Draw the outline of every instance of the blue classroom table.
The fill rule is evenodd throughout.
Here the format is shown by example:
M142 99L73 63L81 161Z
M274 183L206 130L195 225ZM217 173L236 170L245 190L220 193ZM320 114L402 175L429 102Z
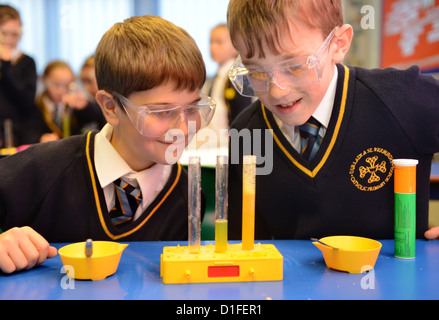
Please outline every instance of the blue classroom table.
M160 275L160 256L165 246L176 246L177 242L131 242L123 253L117 272L103 281L74 281L74 289L63 289L62 284L67 279L62 270L62 265L59 255L46 261L40 266L32 270L8 275L0 274L0 299L5 300L78 300L102 300L106 299L117 300L234 300L337 300L341 299L374 300L439 299L439 241L417 240L417 254L415 260L402 260L393 257L393 240L380 241L383 245L374 270L366 274L350 274L327 269L321 253L310 241L294 240L283 240L260 243L273 243L284 257L284 280L275 282L229 283L205 284L163 284ZM54 244L58 249L65 244Z

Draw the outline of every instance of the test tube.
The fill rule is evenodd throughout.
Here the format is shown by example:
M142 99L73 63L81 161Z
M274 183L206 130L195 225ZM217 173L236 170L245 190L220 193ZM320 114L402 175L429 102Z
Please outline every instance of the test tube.
M188 243L190 253L199 253L200 249L201 227L201 166L199 157L194 156L189 158L188 171L188 179L189 177L188 186L188 232L189 236Z
M410 159L395 159L393 162L395 170L394 175L394 200L395 204L394 209L395 213L394 228L394 253L395 257L405 259L411 259L415 258L416 240L416 167L418 163L418 160Z
M4 132L5 148L12 148L14 147L13 136L13 121L10 119L5 119L4 122Z
M243 157L243 184L242 219L242 250L253 250L254 246L255 213L255 204L256 170L256 156L252 155L248 155Z
M228 227L228 156L217 155L216 174L216 190L215 225L215 246L216 252L225 252L227 249Z
M63 138L65 138L70 137L71 133L71 116L70 109L67 107L63 114L62 119L62 124Z

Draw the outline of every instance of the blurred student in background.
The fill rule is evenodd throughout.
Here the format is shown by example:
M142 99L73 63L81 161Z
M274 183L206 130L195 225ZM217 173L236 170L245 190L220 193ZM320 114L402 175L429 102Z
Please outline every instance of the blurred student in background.
M19 12L13 7L6 5L0 5L0 148L5 147L4 134L4 123L6 119L12 120L13 130L13 139L12 144L16 146L38 142L40 134L36 130L36 120L39 116L34 103L36 91L37 75L35 61L30 57L21 52L17 47L20 41L22 34L22 23Z
M238 54L232 44L226 24L220 24L212 29L210 39L210 51L212 60L218 63L218 70L215 76L207 80L203 90L204 93L212 97L217 103L216 111L211 123L207 128L214 130L219 140L220 138L222 129L223 134L226 134L234 118L246 107L251 104L251 99L238 94L228 78L228 71ZM220 146L220 141L218 141L214 146ZM221 141L227 142L227 138Z
M77 110L81 110L81 112L75 112L79 123L81 123L81 134L93 130L100 130L106 123L105 118L96 100L95 96L98 91L98 87L95 72L95 67L94 56L90 56L85 61L81 69L77 86L73 92L65 97L64 102Z
M52 141L72 135L80 134L87 130L100 129L98 125L89 126L97 120L101 121L102 112L98 110L96 105L92 104L81 91L78 85L74 82L75 78L73 71L67 63L63 61L53 61L47 65L43 73L42 82L45 89L38 97L36 101L37 106L41 112L44 119L45 132L41 137L40 142Z
M95 67L94 56L91 56L87 58L82 67L80 75L80 79L86 91L89 96L87 98L95 102L95 96L99 89L98 88L95 71Z

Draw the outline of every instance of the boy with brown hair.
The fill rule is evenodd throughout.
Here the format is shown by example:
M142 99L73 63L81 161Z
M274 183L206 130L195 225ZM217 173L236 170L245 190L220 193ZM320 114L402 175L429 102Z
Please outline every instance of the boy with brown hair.
M84 136L77 136L31 147L24 151L0 161L0 226L5 232L0 235L0 270L7 273L31 268L56 254L56 249L50 246L48 242L70 242L83 241L88 238L95 240L145 241L150 240L187 240L187 173L177 161L177 156L189 141L193 133L187 132L191 121L198 130L210 122L215 108L215 101L199 94L205 80L205 67L201 54L194 41L186 31L159 17L146 16L132 18L113 26L103 37L98 46L95 57L97 82L100 89L96 97L108 123L99 133L91 132Z
M434 78L420 74L418 66L402 71L394 69L375 70L347 67L341 64L350 46L353 35L352 26L343 23L342 0L231 0L228 9L228 24L233 44L240 54L228 75L241 95L256 97L260 99L241 114L231 127L238 129L249 129L251 133L257 129L271 130L274 143L273 150L263 150L262 154L273 157L273 169L270 174L257 176L255 238L260 239L306 239L331 235L346 234L378 238L394 238L393 158L414 158L419 160L417 182L417 237L422 237L428 226L429 179L432 155L439 150L439 83ZM232 164L230 169L229 192L229 221L231 238L239 238L241 233L241 165ZM429 238L439 237L439 230L435 228L424 234Z

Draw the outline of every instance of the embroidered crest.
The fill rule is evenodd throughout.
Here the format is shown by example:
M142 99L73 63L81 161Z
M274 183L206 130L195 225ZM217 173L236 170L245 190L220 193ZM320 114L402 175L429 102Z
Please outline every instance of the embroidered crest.
M349 173L351 181L359 190L371 192L382 188L389 181L393 174L394 169L392 161L393 157L391 153L384 149L376 147L372 148L369 148L358 155L355 160L351 165Z

